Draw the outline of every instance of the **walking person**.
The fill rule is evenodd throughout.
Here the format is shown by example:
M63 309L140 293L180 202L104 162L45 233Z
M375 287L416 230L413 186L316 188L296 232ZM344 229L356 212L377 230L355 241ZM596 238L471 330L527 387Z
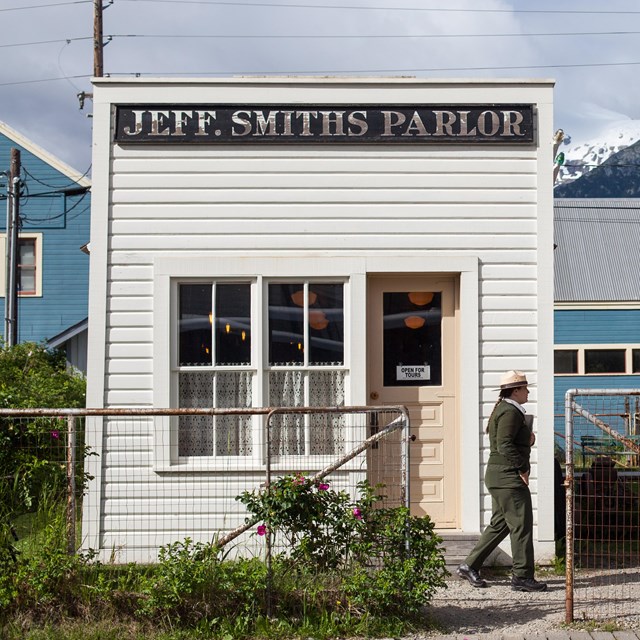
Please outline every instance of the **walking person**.
M513 565L511 585L514 591L539 592L547 590L547 585L534 579L533 516L531 496L529 488L530 452L535 440L532 425L525 418L526 412L523 406L527 401L529 393L527 379L523 372L511 370L501 377L499 397L489 419L487 430L490 442L490 452L485 477L485 484L492 498L492 518L473 550L457 570L458 576L469 581L473 587L484 588L488 585L479 572L484 562L506 536L510 536Z

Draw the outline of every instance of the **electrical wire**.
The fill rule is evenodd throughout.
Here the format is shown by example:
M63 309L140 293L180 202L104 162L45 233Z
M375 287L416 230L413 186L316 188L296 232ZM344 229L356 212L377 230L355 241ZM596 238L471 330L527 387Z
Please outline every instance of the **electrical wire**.
M224 33L218 34L115 34L106 36L109 40L118 39L229 39L247 40L274 39L279 40L290 39L422 39L477 38L545 37L570 37L639 35L640 31L595 31L591 32L507 33L471 33L449 34L228 34ZM91 36L64 38L51 40L4 44L0 44L0 48L22 47L64 43L69 44L76 41L93 40Z
M93 36L84 36L86 37L64 38L51 40L28 42L22 43L0 44L0 48L19 47L41 45L45 44L70 43L75 41L88 40L93 40Z
M607 32L562 32L540 33L482 33L438 34L338 34L257 34L253 35L249 34L115 34L108 37L114 39L131 39L135 38L144 39L160 38L165 39L252 39L319 39L421 39L470 38L532 37L552 37L559 36L563 37L580 36L608 36L639 35L640 31L609 31Z
M88 193L89 192L85 192L78 201L68 208L59 214L42 218L31 217L27 216L20 216L24 222L28 222L32 224L37 223L49 222L60 218L66 216L81 204L84 200ZM72 217L67 219L73 219L85 211L89 210L89 206L88 206L77 214ZM42 195L41 193L36 195Z
M64 77L48 78L32 80L15 81L3 83L0 83L0 87L7 86L13 86L30 84L34 84L46 82L53 82L62 80L75 79L82 79L91 78L93 74L84 74L78 75Z
M241 70L229 71L188 72L184 71L172 72L165 72L161 71L155 72L112 72L104 76L146 76L151 75L176 76L196 75L205 77L210 76L235 75L263 75L267 74L275 75L310 74L353 74L386 73L390 74L399 73L445 72L458 71L481 71L543 69L576 68L633 66L640 65L640 61L632 61L628 62L596 63L555 64L541 65L499 66L464 67L437 67L382 69L344 69L336 70L326 69L314 71L308 70L299 70L267 71L263 70L245 71Z
M74 1L61 2L39 5L34 5L20 6L5 8L0 8L0 12L16 11L23 10L34 9L47 8L67 5L86 4L93 4L93 0L72 0Z
M247 6L256 7L301 8L307 9L356 10L412 11L423 12L470 13L506 13L547 14L551 15L560 14L583 15L629 15L640 14L640 11L634 10L627 11L579 10L538 10L532 9L528 10L512 9L470 9L414 7L382 6L327 5L308 5L297 3L279 3L269 2L265 3L215 0L118 0L122 2L141 2L175 4L220 5L224 6L241 7Z
M87 175L91 168L89 164L89 168L76 180L67 179L70 184L64 187L60 187L59 185L49 184L41 180L28 171L23 165L21 168L23 173L30 178L36 182L44 186L56 190L50 193L64 193L65 190L69 188L69 186L75 184L79 184L82 179Z

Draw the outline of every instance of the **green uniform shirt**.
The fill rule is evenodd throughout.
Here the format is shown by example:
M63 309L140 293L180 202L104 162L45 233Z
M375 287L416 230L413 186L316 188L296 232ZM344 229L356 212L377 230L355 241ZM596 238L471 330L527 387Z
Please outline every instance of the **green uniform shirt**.
M490 453L485 480L487 488L512 487L522 486L522 480L518 474L530 471L531 430L526 424L524 415L516 406L503 400L496 407L489 422L488 428L490 443Z

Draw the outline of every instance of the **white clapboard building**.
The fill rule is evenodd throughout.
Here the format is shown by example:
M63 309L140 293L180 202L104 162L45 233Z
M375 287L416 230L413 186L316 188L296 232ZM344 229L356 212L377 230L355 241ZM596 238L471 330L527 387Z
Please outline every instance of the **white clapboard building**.
M533 455L532 481L538 558L553 556L553 311L552 80L430 80L406 78L279 78L213 79L95 79L88 380L89 408L263 407L301 405L406 405L411 417L411 506L415 513L429 513L442 534L477 535L488 522L492 504L482 481L489 446L484 431L502 372L523 369L534 385L527 409L536 416L537 441ZM265 474L254 426L226 431L223 439L203 434L197 422L164 418L139 422L97 421L87 431L91 484L84 503L83 544L122 561L153 559L158 545L217 528L225 517L213 499L236 491L248 473ZM287 446L302 457L297 469L313 469L313 441L305 447L290 441Z

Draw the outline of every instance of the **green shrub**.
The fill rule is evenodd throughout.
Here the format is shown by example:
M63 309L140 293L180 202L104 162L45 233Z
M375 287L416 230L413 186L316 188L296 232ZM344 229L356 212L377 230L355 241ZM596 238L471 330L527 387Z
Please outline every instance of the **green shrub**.
M448 574L443 553L440 547L441 540L434 532L434 525L428 517L411 516L407 508L401 508L373 510L369 515L369 524L370 535L363 541L357 555L362 559L368 558L369 566L363 562L353 567L351 572L345 574L343 588L351 605L374 614L418 616L426 603L430 601L437 588L446 587L445 578Z
M6 547L0 550L0 622L10 622L5 628L61 629L72 620L86 620L91 627L107 619L145 631L144 637L200 638L241 639L253 637L314 637L321 640L352 635L378 635L397 636L426 623L423 610L437 588L444 586L445 566L439 542L430 519L411 516L406 508L386 509L376 508L379 498L367 483L360 484L357 499L300 476L279 479L268 494L257 492L239 497L263 516L261 533L287 541L288 551L274 555L270 568L261 558L228 560L227 551L212 544L196 543L187 538L160 548L158 564L114 566L96 562L94 554L66 554L64 505L54 499L54 491L39 501L33 534L15 543L13 556Z
M0 418L0 548L5 549L10 555L15 554L14 542L17 519L26 513L34 513L43 495L47 495L47 503L65 501L67 488L66 443L67 420L63 417L6 417ZM67 408L85 406L85 381L81 376L67 370L64 354L58 351L49 351L42 344L22 343L10 348L0 346L0 408ZM79 424L77 436L77 452L76 483L79 496L82 492L87 479L83 470L84 458L88 453L83 444L83 431Z
M417 615L439 587L444 587L447 573L440 538L435 535L434 526L428 516L420 517L411 516L407 508L382 509L374 507L380 499L367 481L358 484L358 496L354 501L346 491L333 491L326 482L314 481L299 474L281 478L271 484L268 491L245 492L237 498L246 505L253 520L262 522L257 531L258 535L269 535L275 540L285 540L286 547L274 569L274 585L296 575L301 578L311 570L316 580L323 572L325 581L331 582L331 588L324 583L321 590L335 602L349 602L349 609L356 609L363 614L378 613L401 615Z

